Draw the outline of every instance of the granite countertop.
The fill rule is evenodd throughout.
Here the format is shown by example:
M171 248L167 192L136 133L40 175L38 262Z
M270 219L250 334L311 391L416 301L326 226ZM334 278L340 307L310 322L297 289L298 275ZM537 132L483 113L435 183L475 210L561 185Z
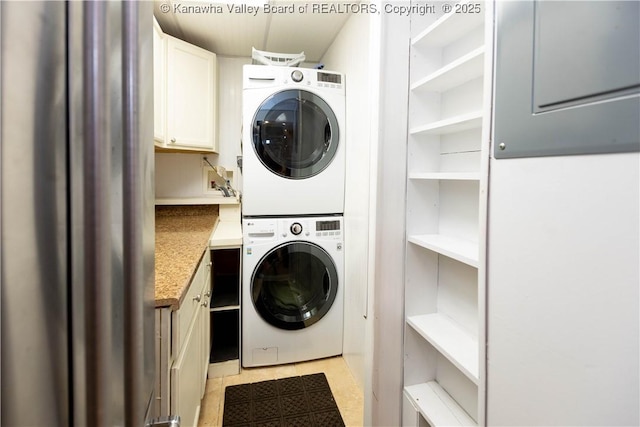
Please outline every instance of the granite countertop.
M155 243L155 307L163 307L170 306L177 309L181 302L196 269L204 252L208 247L210 237L218 220L218 205L197 205L193 206L156 206Z

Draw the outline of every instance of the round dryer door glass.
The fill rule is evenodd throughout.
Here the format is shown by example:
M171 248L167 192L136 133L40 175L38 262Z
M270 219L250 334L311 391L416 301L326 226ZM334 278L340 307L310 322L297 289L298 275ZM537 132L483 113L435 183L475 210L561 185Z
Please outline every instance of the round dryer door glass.
M262 258L254 271L251 282L251 293L254 306L261 317L270 324L281 329L294 330L305 328L319 321L330 309L337 295L338 277L336 268L330 256L321 248L315 244L304 242L289 242L273 249Z
M311 92L303 90L285 90L272 95L261 104L254 117L253 126L253 146L258 157L265 167L279 176L291 179L302 179L311 177L321 172L330 164L338 148L339 134L338 123L334 113L328 104L319 96Z

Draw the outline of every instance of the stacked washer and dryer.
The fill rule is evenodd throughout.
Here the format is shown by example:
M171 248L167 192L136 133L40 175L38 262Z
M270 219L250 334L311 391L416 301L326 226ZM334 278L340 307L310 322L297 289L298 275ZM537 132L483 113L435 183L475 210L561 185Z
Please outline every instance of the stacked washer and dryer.
M344 76L339 73L313 69L258 65L246 65L243 70L243 205L242 362L243 367L263 366L297 362L342 354L344 287L343 227L345 168L345 99Z

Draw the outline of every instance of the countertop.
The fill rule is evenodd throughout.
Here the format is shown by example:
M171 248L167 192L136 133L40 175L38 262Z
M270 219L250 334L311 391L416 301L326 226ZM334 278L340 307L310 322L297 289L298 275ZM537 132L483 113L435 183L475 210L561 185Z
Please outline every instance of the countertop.
M170 307L178 308L199 262L204 252L209 246L209 242L219 217L217 205L193 206L156 206L155 245L155 307Z

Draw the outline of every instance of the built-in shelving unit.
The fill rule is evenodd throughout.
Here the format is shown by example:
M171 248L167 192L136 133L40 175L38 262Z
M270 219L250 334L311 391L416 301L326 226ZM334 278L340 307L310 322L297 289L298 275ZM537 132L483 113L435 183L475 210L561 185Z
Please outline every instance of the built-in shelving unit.
M239 209L226 211L220 209L220 219L211 238L210 243L212 266L212 288L211 303L209 307L211 323L211 349L209 357L208 377L213 378L236 374L240 373L240 355L241 347L240 335L241 307L240 303L241 287L241 258L242 238Z
M488 140L491 52L490 3L464 2L454 6L451 13L442 15L411 15L411 49L409 97L407 203L407 241L405 283L405 352L403 425L418 426L483 425L484 421L485 367L484 296L484 263Z

